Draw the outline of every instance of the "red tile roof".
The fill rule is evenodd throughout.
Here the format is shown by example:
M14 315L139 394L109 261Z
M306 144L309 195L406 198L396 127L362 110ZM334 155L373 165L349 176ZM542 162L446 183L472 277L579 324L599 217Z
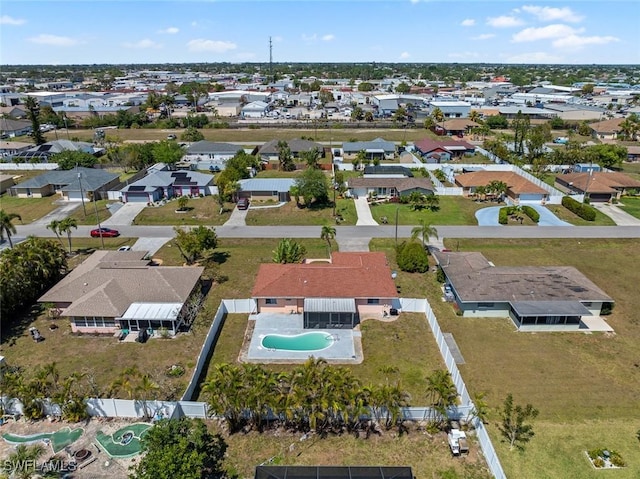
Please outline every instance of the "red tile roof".
M556 180L559 184L570 185L575 189L579 191L591 193L609 193L626 188L640 188L640 181L634 179L620 172L594 172L591 174L587 172L571 173L556 176Z
M457 150L462 147L468 150L475 150L475 146L461 140L450 139L438 140L433 140L429 138L425 138L425 139L417 141L414 144L416 148L420 150L423 154L432 151L439 149L443 149L448 150L449 148L453 148Z
M507 184L509 190L517 195L524 194L544 194L548 192L525 178L514 172L504 171L478 171L455 176L455 184L465 188L469 188L488 185L492 181L501 181Z
M261 264L252 293L253 298L312 298L397 298L397 292L385 254L381 252L345 253L336 252L332 254L332 263L288 264Z

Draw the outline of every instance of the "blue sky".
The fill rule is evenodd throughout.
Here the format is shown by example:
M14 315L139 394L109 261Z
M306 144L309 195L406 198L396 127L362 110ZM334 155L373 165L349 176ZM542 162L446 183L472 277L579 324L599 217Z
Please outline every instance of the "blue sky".
M639 0L607 1L586 0L570 2L552 0L540 3L525 1L385 0L195 1L27 1L2 0L0 4L0 64L175 63L206 62L269 62L269 36L273 39L274 62L392 62L610 64L640 64L640 4Z

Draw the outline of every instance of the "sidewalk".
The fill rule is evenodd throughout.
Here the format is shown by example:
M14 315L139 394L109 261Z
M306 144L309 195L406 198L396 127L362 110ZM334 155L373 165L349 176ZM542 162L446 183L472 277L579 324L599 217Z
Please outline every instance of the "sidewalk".
M358 218L355 226L377 226L378 224L373 218L371 214L370 208L366 197L359 197L354 200L357 214Z

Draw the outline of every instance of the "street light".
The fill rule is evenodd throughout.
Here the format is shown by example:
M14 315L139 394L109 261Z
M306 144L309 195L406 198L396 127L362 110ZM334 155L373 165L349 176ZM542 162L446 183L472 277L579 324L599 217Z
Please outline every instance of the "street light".
M395 246L397 250L398 244L398 219L399 211L399 207L400 206L396 207L395 220Z

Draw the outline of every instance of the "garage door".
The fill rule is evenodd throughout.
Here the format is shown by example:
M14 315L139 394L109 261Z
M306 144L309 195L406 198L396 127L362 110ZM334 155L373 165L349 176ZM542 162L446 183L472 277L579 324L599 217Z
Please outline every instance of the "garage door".
M528 202L536 201L538 202L542 200L542 195L538 194L523 194L519 196L520 201L530 201Z
M70 191L66 193L69 201L82 201L82 196L80 192L78 191ZM86 200L87 200L86 196L85 199Z
M145 203L149 202L148 195L147 193L128 193L127 196L127 201L130 202L135 202L139 203L140 202Z
M611 199L611 195L609 194L589 194L589 197L590 201L595 202L607 202Z

